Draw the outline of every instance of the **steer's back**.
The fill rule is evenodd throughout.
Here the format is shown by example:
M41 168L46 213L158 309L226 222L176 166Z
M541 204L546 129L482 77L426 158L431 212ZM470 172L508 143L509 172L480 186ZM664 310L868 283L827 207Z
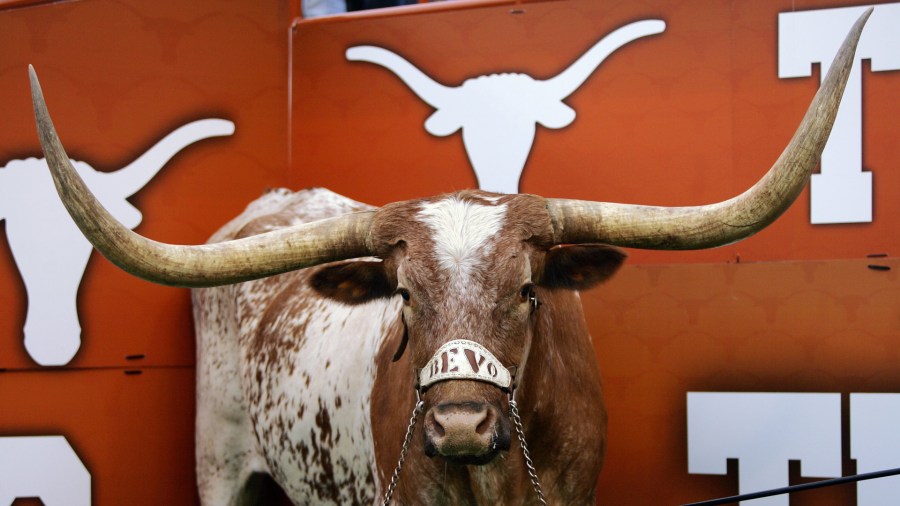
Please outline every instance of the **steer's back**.
M198 345L198 404L197 437L198 478L202 497L206 488L211 502L227 498L214 492L224 488L221 481L243 481L253 473L270 473L295 503L338 504L371 503L377 491L370 414L370 397L375 375L375 354L388 333L400 331L398 302L381 300L351 307L320 297L306 283L311 270L303 270L238 285L195 290L193 296ZM369 208L321 188L292 193L286 190L269 191L213 236L211 242L232 239Z

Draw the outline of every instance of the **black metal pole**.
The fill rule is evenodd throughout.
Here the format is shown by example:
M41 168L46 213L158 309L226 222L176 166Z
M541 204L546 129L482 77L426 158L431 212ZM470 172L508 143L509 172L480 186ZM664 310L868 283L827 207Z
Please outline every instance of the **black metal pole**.
M900 475L900 468L886 470L818 481L814 482L758 492L711 500L686 504L682 506L713 506L734 503L747 500L755 499L794 492L843 484L847 483L891 476Z

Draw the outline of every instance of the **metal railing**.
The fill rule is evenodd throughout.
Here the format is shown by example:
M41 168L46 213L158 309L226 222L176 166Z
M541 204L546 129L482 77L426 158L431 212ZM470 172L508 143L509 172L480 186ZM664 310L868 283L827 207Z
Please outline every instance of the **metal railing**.
M892 476L900 475L900 468L896 468L887 470L853 475L839 478L822 480L814 482L764 491L733 496L717 499L685 504L684 506L712 506L728 504L755 499L819 488L834 486L849 483Z

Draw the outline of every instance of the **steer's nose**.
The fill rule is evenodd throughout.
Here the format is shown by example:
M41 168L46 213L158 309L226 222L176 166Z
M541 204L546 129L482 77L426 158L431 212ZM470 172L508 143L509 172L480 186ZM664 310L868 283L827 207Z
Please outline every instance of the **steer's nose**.
M425 417L425 449L428 456L437 455L464 463L481 464L489 462L501 450L508 450L510 442L508 423L503 423L497 409L491 404L469 402L465 403L449 403L437 405L428 411Z

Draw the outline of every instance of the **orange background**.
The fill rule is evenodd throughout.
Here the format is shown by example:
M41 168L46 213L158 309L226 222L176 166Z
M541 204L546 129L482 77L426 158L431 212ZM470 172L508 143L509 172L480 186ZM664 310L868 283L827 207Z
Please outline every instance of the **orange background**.
M299 8L297 2L96 0L55 3L0 1L0 87L5 121L0 122L0 162L39 155L24 69L34 63L61 137L71 156L104 171L122 167L172 129L193 120L216 116L236 122L234 136L201 141L180 152L132 201L145 217L137 232L169 243L199 243L268 187L322 185L356 199L376 204L474 186L475 180L458 133L444 138L431 137L422 124L433 111L384 68L344 60L346 47L366 43L394 49L443 84L454 85L481 74L522 71L536 78L552 77L612 29L639 19L666 20L666 31L619 48L567 101L579 116L564 130L539 129L521 182L521 191L551 196L663 205L702 204L729 198L753 183L771 165L796 127L818 85L818 78L777 79L777 13L849 5L861 2L805 1L600 2L593 0L451 2L291 23ZM609 455L600 480L600 504L674 504L735 494L738 479L733 465L727 477L687 475L686 391L823 391L844 393L844 428L849 392L900 392L896 338L900 327L897 258L865 259L871 252L896 255L900 206L900 157L893 119L900 115L898 72L870 73L864 64L864 167L874 172L874 222L867 224L811 226L808 191L774 226L737 245L702 252L632 252L629 263L611 283L583 295L611 412ZM81 350L66 368L38 368L21 346L26 296L5 240L0 242L0 436L64 434L91 472L95 505L197 504L193 470L193 342L188 291L155 286L129 277L95 254L78 292L83 338ZM792 504L853 505L854 486L795 495ZM844 434L845 475L855 471ZM806 481L792 464L792 483ZM890 266L888 271L869 269L870 264Z
M0 94L4 121L0 121L0 163L40 155L28 90L27 64L33 64L40 77L49 108L69 155L105 172L123 167L172 130L192 120L215 117L235 122L235 135L198 142L181 151L130 201L144 214L138 233L173 243L200 243L268 187L285 186L288 151L287 38L294 7L286 1L262 2L239 0L98 0L51 3L6 3L0 13ZM95 506L198 504L193 464L194 348L189 292L152 285L126 275L96 254L88 264L78 295L83 345L71 363L63 368L39 368L24 351L22 333L26 307L25 292L5 239L5 221L0 226L0 436L65 435L90 472Z

